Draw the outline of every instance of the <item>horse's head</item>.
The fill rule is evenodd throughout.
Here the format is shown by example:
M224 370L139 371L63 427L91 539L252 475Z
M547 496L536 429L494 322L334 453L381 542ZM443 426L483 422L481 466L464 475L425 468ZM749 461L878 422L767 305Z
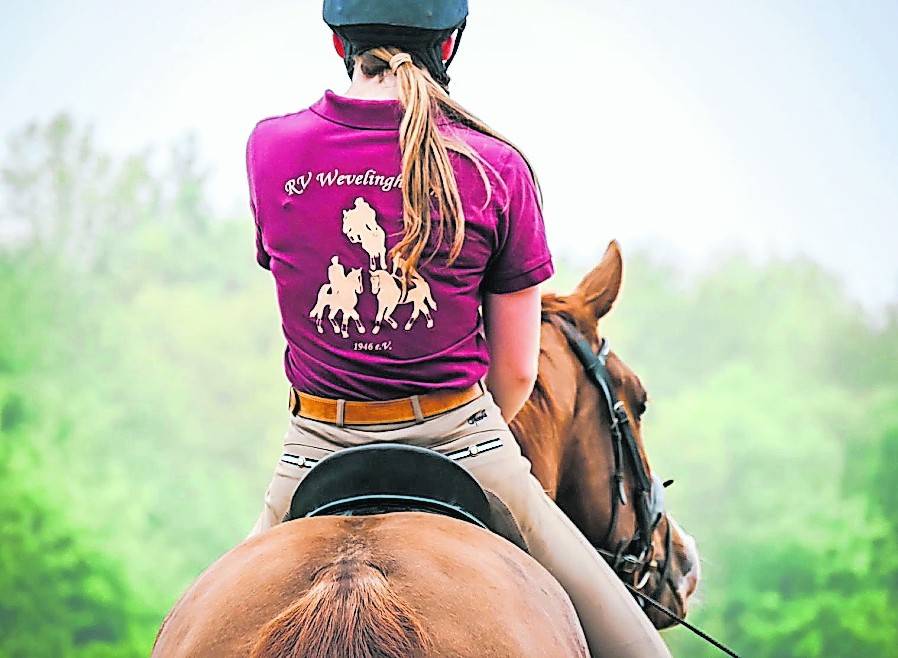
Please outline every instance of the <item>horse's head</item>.
M343 210L342 231L352 243L359 243L361 239L354 222L355 215L353 210Z
M567 296L548 295L544 297L539 375L533 396L511 425L542 484L586 536L611 561L621 578L679 614L685 616L689 597L695 592L701 574L695 540L683 531L663 505L663 487L648 465L641 430L641 421L649 397L636 374L604 342L598 325L617 299L622 279L622 259L618 245L612 241L600 264L581 281L574 293ZM649 607L645 610L656 627L665 628L675 621Z
M351 243L356 244L361 241L361 236L353 226L350 219L349 221L346 216L346 212L344 210L343 232L347 237Z
M363 287L362 270L359 268L352 268L347 278L347 280L354 288L355 293L361 295L363 292Z
M378 295L383 285L382 277L388 277L391 275L389 273L383 270L376 270L370 274L371 284L371 291L374 295Z

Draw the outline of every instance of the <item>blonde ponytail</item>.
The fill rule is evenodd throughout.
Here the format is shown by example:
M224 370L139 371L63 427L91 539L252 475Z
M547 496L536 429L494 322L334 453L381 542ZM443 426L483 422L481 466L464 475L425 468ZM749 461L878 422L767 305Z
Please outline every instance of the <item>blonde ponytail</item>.
M359 56L362 72L369 77L381 75L389 70L395 74L399 88L399 98L405 112L399 130L400 146L402 154L403 237L390 251L391 259L401 258L403 275L406 279L415 273L433 231L431 196L435 199L439 220L436 229L436 245L441 245L448 229L453 237L448 264L455 261L462 249L465 233L465 216L456 178L449 156L450 150L469 159L475 164L487 190L487 200L491 191L483 160L472 148L456 137L443 133L439 127L440 120L445 117L503 142L519 151L511 142L497 133L450 98L446 90L434 80L427 70L416 65L410 55L393 47L379 47L367 51Z

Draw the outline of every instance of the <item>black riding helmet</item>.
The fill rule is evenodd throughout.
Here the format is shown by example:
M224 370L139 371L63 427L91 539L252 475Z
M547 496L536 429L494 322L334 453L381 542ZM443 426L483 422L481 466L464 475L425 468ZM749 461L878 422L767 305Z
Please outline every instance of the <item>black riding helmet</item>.
M345 53L344 59L348 74L352 77L356 56L372 48L382 46L395 46L409 53L417 65L425 67L436 81L445 87L449 84L448 67L457 52L468 14L468 0L324 0L323 16L325 21L343 41ZM441 45L456 29L458 33L450 59L444 63L441 54Z

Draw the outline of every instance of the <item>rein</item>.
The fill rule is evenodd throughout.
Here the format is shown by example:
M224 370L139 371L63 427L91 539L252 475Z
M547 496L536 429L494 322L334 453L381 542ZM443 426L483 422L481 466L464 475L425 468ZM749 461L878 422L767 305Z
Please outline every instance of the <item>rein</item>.
M608 340L603 337L598 351L594 352L591 344L569 319L563 316L543 313L542 317L560 330L592 381L600 390L609 412L614 458L611 499L612 503L611 516L603 544L607 546L615 533L619 517L619 507L628 504L624 481L624 457L628 457L635 479L635 500L636 532L630 539L621 541L614 552L593 543L594 548L610 565L642 607L649 604L723 652L735 658L740 657L726 646L673 612L656 600L668 585L675 593L676 587L669 577L672 548L671 525L664 505L663 492L665 486L657 476L650 476L639 450L624 403L616 397L611 376L605 364L611 348ZM667 519L664 562L660 565L654 557L653 535L662 519ZM641 591L649 579L651 569L659 569L659 582L651 596ZM641 579L634 585L627 581L636 577L638 571Z

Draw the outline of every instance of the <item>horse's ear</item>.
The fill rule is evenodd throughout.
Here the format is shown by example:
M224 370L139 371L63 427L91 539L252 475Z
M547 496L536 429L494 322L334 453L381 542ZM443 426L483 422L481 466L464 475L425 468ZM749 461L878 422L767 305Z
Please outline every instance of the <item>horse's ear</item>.
M597 320L607 314L616 300L621 287L623 265L621 252L617 241L611 241L600 263L584 277L575 290L574 295L580 298L583 304L591 310Z

